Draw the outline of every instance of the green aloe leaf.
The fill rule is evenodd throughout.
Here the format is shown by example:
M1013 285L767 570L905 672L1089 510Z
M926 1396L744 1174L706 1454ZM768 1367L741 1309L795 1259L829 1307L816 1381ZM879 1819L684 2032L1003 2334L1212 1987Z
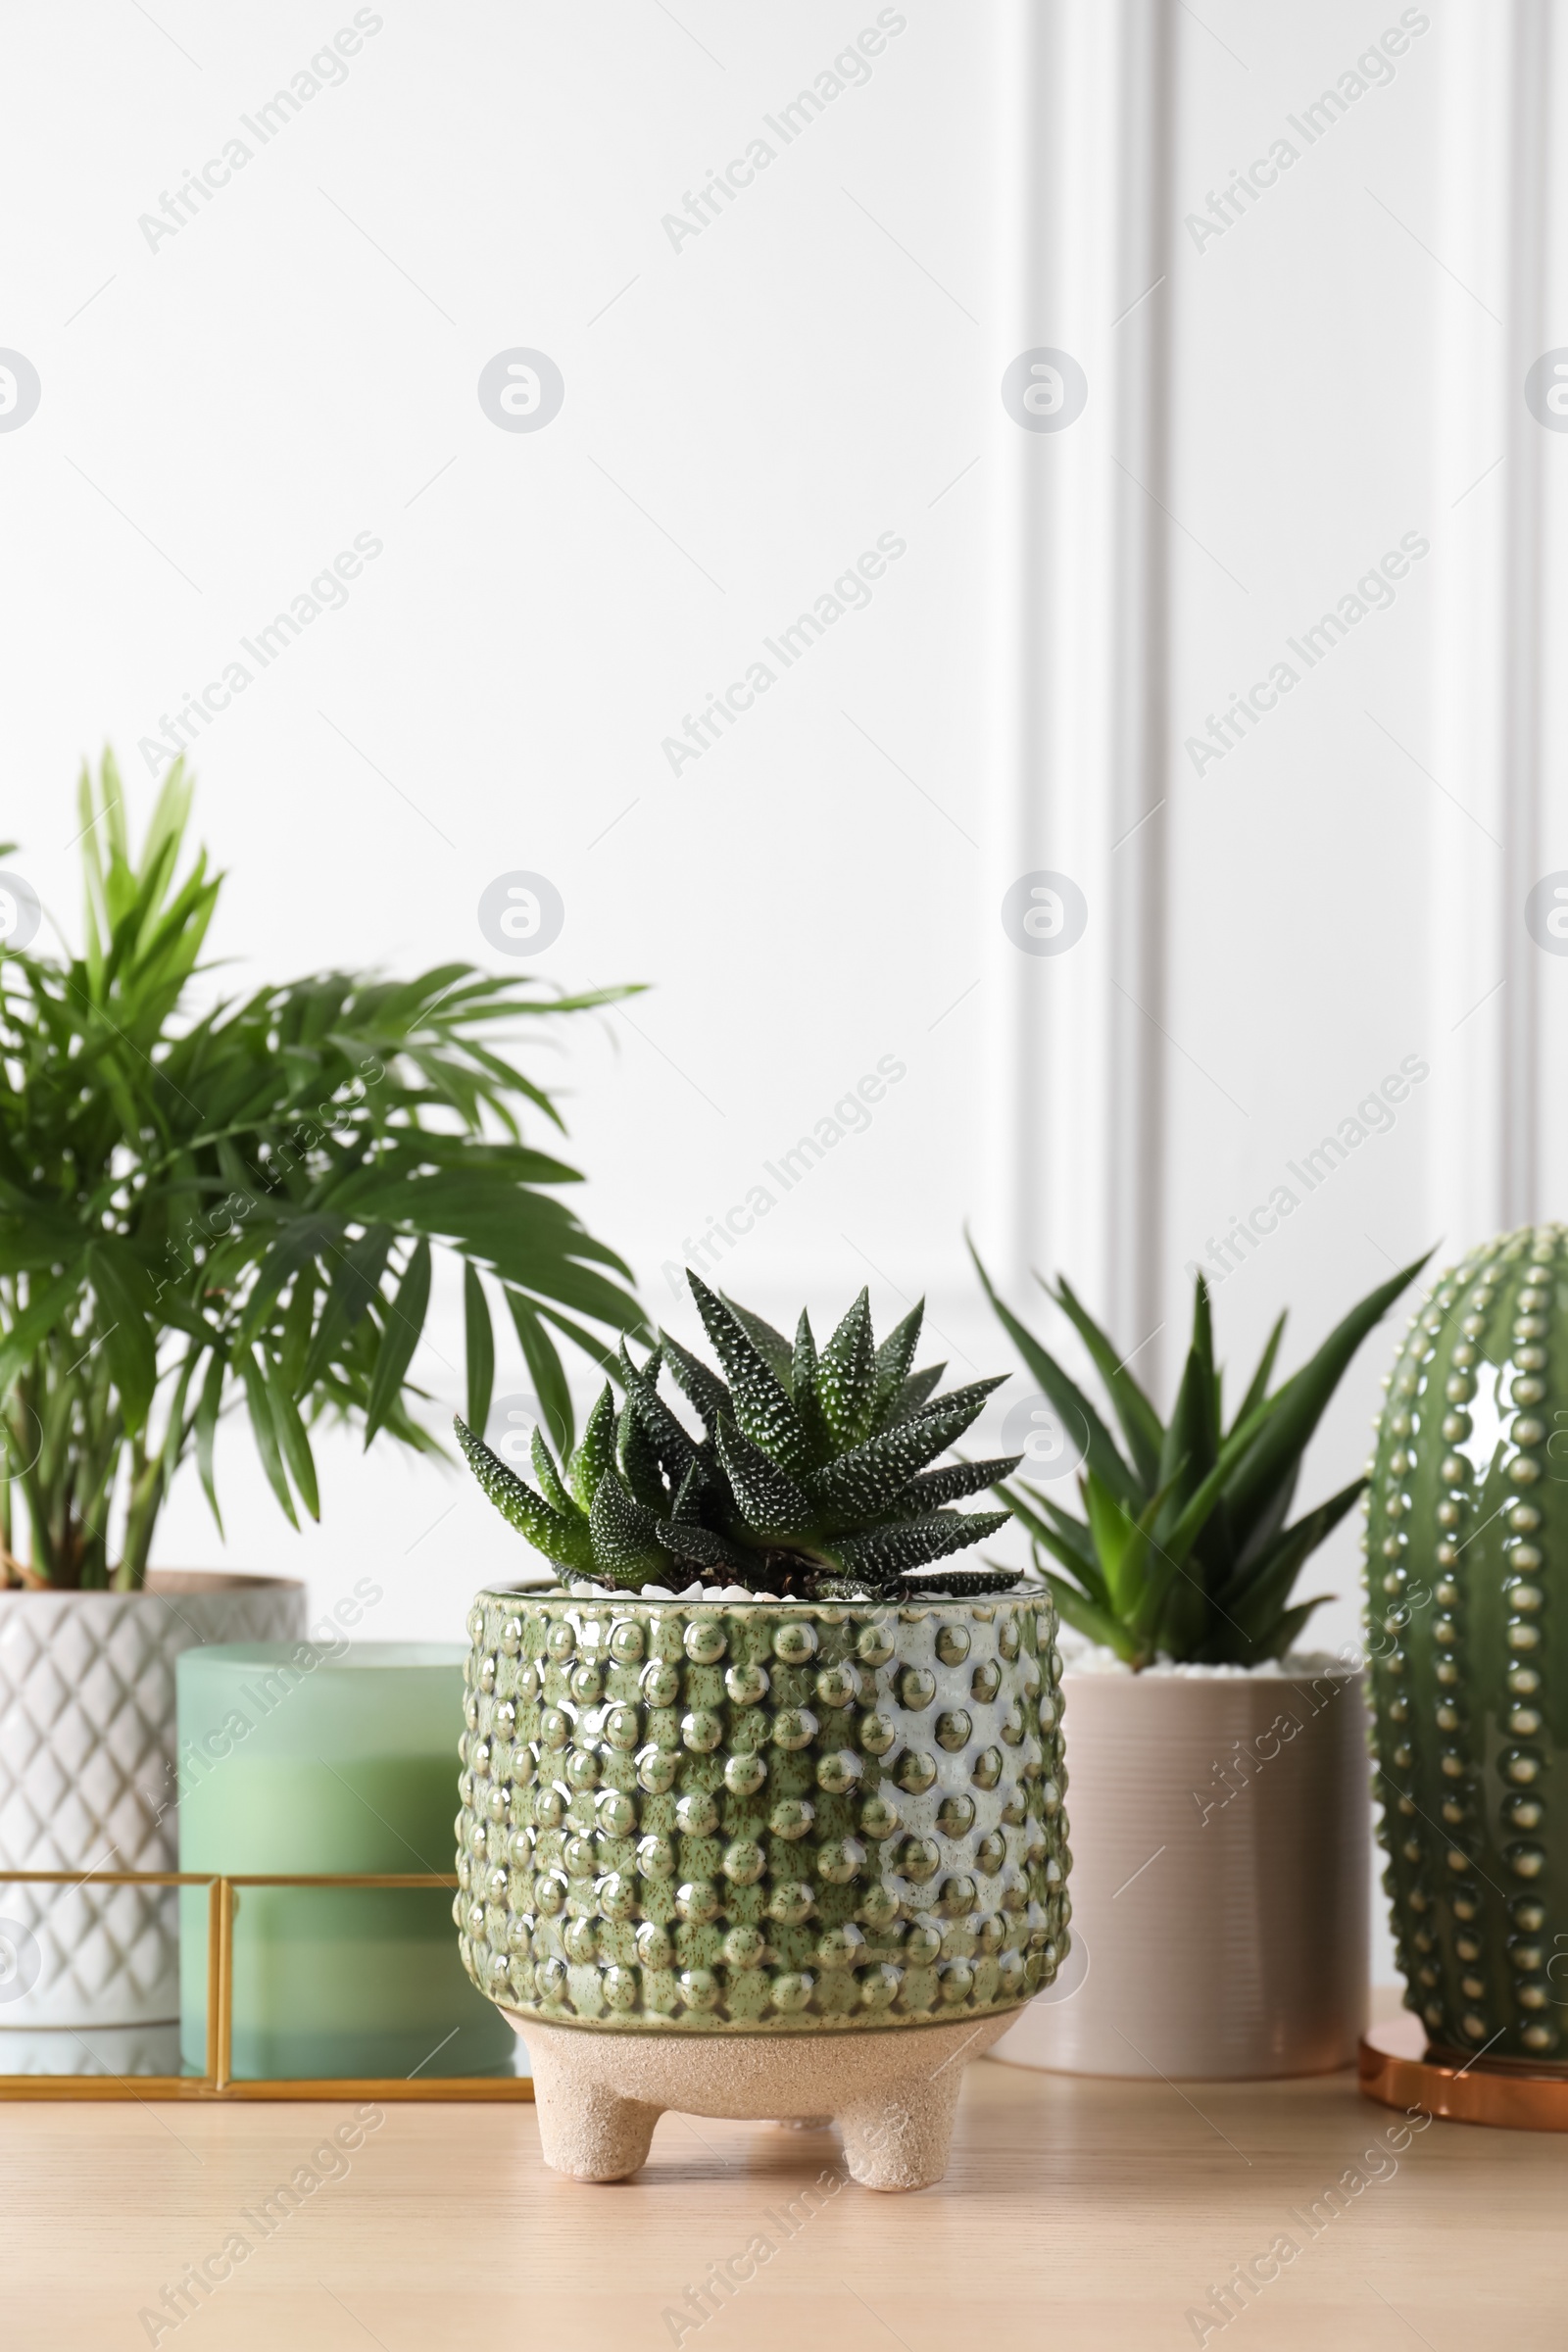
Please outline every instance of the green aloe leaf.
M1074 1586L1050 1570L1043 1570L1043 1575L1052 1592L1062 1620L1097 1645L1108 1648L1126 1662L1142 1664L1146 1661L1140 1644L1123 1622L1088 1597Z
M1350 1510L1366 1490L1367 1479L1359 1477L1281 1534L1252 1567L1239 1571L1218 1596L1219 1601L1254 1642L1264 1639L1285 1605L1301 1567Z
M1288 1317L1288 1310L1281 1312L1272 1329L1250 1383L1236 1416L1236 1427L1244 1423L1265 1400Z
M1143 1492L1137 1477L1124 1460L1109 1432L1088 1398L999 1296L971 1241L970 1253L993 1308L1015 1344L1026 1364L1067 1429L1086 1433L1086 1465L1120 1501L1138 1507Z
M1305 1365L1283 1386L1258 1433L1245 1444L1248 1422L1228 1442L1222 1455L1228 1470L1225 1486L1226 1508L1243 1538L1293 1461L1298 1458L1313 1435L1321 1415L1360 1344L1428 1260L1430 1250L1376 1288L1343 1318Z
M1109 1339L1079 1300L1064 1277L1059 1276L1054 1292L1037 1274L1036 1279L1073 1323L1114 1406L1138 1475L1147 1488L1158 1485L1162 1430L1153 1406L1136 1379L1126 1369Z

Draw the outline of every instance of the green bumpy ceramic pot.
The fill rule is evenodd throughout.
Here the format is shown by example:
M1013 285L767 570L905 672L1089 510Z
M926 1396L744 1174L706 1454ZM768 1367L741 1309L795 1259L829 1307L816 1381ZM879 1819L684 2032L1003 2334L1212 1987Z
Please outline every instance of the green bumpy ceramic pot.
M1067 1947L1068 1895L1056 1619L1049 1600L1034 1595L904 1604L715 1602L484 1591L470 1612L455 1912L464 1961L481 1990L522 2017L629 2034L775 2034L924 2025L990 2016L1022 2003L1052 1980Z
M1423 2017L1432 2045L1498 2058L1568 2063L1563 2022L1568 1985L1554 1974L1568 1936L1568 1805L1556 1802L1553 1777L1568 1761L1568 1228L1554 1225L1502 1236L1446 1274L1407 1331L1380 1420L1368 1505L1369 1642L1376 1719L1374 1783L1406 2003Z

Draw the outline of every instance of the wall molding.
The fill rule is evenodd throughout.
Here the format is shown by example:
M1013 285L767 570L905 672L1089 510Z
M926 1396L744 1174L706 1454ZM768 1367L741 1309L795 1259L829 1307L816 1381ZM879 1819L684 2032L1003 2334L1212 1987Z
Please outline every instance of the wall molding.
M1161 1284L1164 1037L1169 230L1174 40L1169 0L1073 0L1051 10L1008 0L1001 59L1009 111L1004 172L1008 325L997 368L1037 345L1070 352L1089 378L1084 414L1060 433L1023 431L998 405L994 426L999 732L986 864L992 955L991 1193L984 1230L1004 1280L1064 1268L1153 1380ZM1016 877L1042 867L1070 874L1089 903L1084 936L1060 957L1024 955L1004 934L995 909Z
M1441 283L1435 481L1443 559L1435 624L1435 775L1461 806L1436 801L1430 833L1432 861L1430 983L1434 1032L1432 1205L1446 1259L1499 1230L1561 1209L1546 1165L1543 997L1557 973L1524 928L1524 900L1545 863L1545 743L1561 739L1561 686L1548 672L1544 624L1549 576L1563 562L1543 525L1547 473L1561 447L1525 407L1524 373L1542 349L1568 339L1561 299L1562 232L1553 239L1548 180L1553 79L1562 97L1548 0L1509 0L1509 4L1456 15L1446 26L1439 247L1452 274ZM1560 283L1555 306L1547 298L1551 271Z

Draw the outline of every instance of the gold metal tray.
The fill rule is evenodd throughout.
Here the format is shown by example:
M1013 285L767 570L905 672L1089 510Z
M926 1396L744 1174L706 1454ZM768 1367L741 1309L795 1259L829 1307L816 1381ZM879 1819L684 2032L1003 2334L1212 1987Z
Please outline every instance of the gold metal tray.
M206 2072L201 2076L0 2076L0 2100L315 2100L366 2097L388 2101L532 2101L534 2093L530 2078L470 2077L235 2079L232 2073L233 1927L237 1890L248 1887L386 1888L458 1887L456 1876L437 1874L341 1875L220 1875L194 1873L5 1871L0 1883L77 1886L207 1886L209 1893Z

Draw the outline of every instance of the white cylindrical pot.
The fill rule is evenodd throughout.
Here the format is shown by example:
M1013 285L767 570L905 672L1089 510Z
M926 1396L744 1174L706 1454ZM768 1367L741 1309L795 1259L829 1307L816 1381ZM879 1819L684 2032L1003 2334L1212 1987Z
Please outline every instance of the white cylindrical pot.
M172 1570L150 1576L144 1592L0 1592L0 2072L95 2072L95 2061L75 2036L88 2030L153 2027L179 2018L177 1909L174 1890L94 1886L97 1870L177 1870L175 1659L188 1646L217 1642L304 1639L305 1588L293 1580ZM80 1872L80 1887L5 1884L7 1868ZM58 2064L43 2064L39 2032L61 2034ZM17 2065L6 2055L9 2033L17 2033Z
M1064 1733L1073 1857L1071 1953L1056 1984L1031 2003L992 2055L1009 2063L1072 2073L1142 2078L1243 2079L1313 2074L1353 2064L1367 2015L1369 1834L1364 1676L1324 1659L1288 1672L1072 1672L1064 1676Z

